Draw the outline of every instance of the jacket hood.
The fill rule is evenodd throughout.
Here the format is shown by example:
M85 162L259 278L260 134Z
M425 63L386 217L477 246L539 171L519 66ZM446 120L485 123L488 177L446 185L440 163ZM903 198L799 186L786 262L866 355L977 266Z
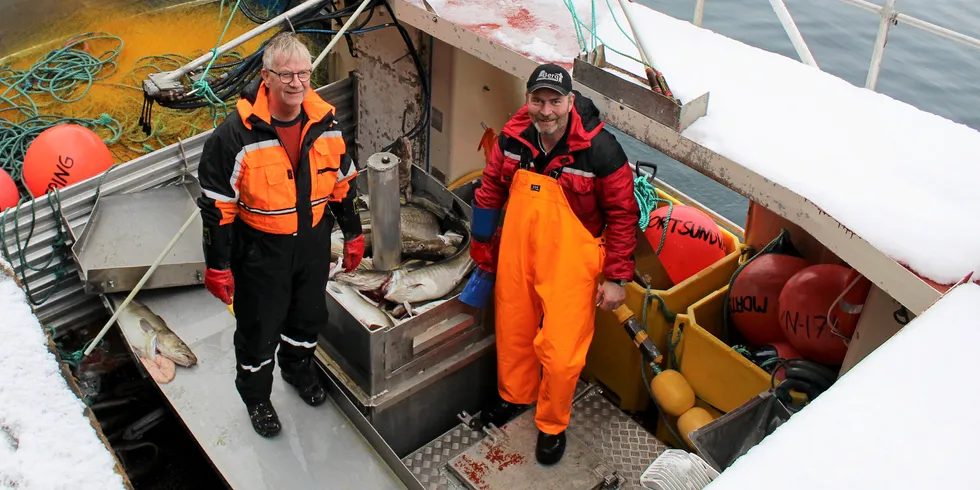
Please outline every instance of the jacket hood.
M577 151L590 147L592 139L602 130L605 124L601 121L599 111L591 99L574 90L575 100L570 115L567 140L569 151ZM528 111L526 103L504 126L502 133L520 141L531 149L535 158L538 153L536 146L530 143L534 138L537 131L534 127Z

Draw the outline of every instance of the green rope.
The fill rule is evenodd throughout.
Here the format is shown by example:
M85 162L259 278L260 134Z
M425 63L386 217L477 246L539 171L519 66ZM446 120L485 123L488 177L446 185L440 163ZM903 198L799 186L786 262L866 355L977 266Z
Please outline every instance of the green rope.
M652 66L633 56L624 53L611 47L608 43L604 42L596 33L595 24L596 13L595 0L591 0L591 8L593 23L593 29L589 28L586 23L581 20L575 10L572 0L562 0L573 19L580 48L583 51L590 51L585 41L585 36L581 34L581 30L584 30L591 34L594 43L593 48L599 44L604 45L606 49L647 67L653 68ZM637 43L626 33L620 24L613 13L613 18L620 30L635 47ZM610 6L610 13L614 12Z
M654 186L647 177L642 175L635 178L634 183L634 194L638 203L640 211L639 224L641 231L645 232L649 225L651 214L658 208L658 204L668 204L668 211L663 223L663 229L660 242L655 252L659 256L665 243L669 224L673 209L673 203L669 200L658 197Z
M611 5L610 0L606 0L606 4L612 18L615 24L619 30L634 46L638 48L636 41L625 31L619 22ZM594 3L593 5L593 11L594 9Z
M190 93L195 93L200 92L205 99L209 102L209 106L212 112L212 124L215 129L218 123L218 115L215 109L219 104L225 112L222 116L227 116L229 111L228 104L219 98L213 91L207 81L207 76L213 64L219 57L217 50L221 45L223 39L227 32L234 17L240 6L241 0L236 0L235 6L228 18L223 30L217 41L215 48L211 49L212 56L204 70L201 74L199 79L192 84ZM223 10L224 1L222 1L222 8Z

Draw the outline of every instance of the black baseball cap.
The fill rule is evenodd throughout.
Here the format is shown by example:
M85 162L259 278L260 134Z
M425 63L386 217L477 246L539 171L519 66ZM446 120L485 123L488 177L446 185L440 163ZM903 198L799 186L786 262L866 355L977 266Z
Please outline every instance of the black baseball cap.
M532 72L527 82L527 92L533 92L542 88L546 88L557 91L562 95L566 95L572 91L572 82L569 73L561 66L549 63L540 65Z

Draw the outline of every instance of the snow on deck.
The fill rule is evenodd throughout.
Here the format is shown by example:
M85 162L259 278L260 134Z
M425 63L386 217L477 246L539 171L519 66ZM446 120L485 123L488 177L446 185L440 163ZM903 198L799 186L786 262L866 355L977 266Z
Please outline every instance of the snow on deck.
M791 482L794 490L825 489L980 489L980 474L975 469L975 446L980 434L980 420L974 414L980 399L980 392L970 388L970 374L975 371L975 347L980 340L980 286L968 283L952 289L936 303L849 371L828 390L735 462L707 487L711 490L756 488L762 474L767 482Z
M85 405L76 396L63 377L57 359L48 349L47 338L27 302L25 293L5 271L9 270L9 265L0 258L0 488L31 489L124 489L122 478L114 470L115 462L90 423L84 411Z
M980 271L980 227L975 226L980 207L976 192L980 176L980 132L861 87L787 57L750 46L631 2L628 6L638 26L644 26L638 36L675 95L686 102L710 91L708 113L684 131L684 136L807 198L869 243L922 276L942 284L952 284L973 271ZM563 0L427 0L441 17L538 61L558 62L568 67L579 49L572 17ZM612 7L620 26L629 33L630 27L617 1L573 1L579 18L591 27L591 5L595 3L598 38L608 46L639 59L638 51L619 29L607 5ZM641 75L641 65L607 50L607 61ZM592 35L583 28L583 33L589 43Z

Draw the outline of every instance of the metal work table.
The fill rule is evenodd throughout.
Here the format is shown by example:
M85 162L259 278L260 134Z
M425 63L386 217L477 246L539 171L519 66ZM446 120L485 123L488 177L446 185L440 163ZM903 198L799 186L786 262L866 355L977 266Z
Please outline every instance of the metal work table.
M333 400L315 408L305 405L296 394L294 389L283 382L277 365L275 369L272 399L283 425L282 432L275 438L265 439L252 430L245 408L234 386L236 364L233 345L234 319L226 307L199 285L179 288L141 291L135 298L165 320L169 326L195 353L199 362L190 368L177 367L176 377L168 384L157 384L162 393L229 485L234 489L302 488L324 488L327 481L333 489L400 489L404 486ZM116 294L107 299L111 306L120 305L126 294Z

